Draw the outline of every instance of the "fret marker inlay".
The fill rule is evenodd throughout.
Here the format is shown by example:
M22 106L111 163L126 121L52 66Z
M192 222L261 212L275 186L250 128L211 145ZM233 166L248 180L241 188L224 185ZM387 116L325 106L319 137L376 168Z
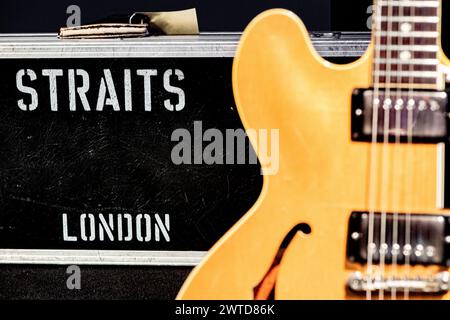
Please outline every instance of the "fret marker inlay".
M410 60L412 56L410 51L402 51L400 54L400 56L401 60L405 61Z
M404 22L406 23L402 23L401 27L401 31L406 33L412 31L412 24L410 23Z

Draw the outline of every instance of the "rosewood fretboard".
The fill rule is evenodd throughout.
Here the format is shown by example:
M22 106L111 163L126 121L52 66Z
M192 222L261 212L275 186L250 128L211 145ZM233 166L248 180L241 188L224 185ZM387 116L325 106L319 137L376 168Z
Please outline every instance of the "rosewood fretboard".
M373 37L374 41L374 66L373 70L374 84L380 87L403 88L417 88L442 89L443 79L438 69L439 63L438 56L440 40L441 0L375 0L375 9Z

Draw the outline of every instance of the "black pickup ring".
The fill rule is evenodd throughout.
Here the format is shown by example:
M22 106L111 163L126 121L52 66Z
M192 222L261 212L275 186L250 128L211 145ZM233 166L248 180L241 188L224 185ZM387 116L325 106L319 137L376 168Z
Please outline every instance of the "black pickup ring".
M397 142L404 143L408 142L417 143L437 143L449 141L448 136L449 119L448 104L448 91L424 91L417 90L413 91L392 89L388 92L384 90L364 89L355 89L352 97L351 136L352 141L371 142L376 138L376 142ZM374 127L376 131L373 135Z
M398 264L403 264L408 263L412 265L437 265L450 267L450 217L439 215L419 214L387 213L383 215L380 213L373 213L373 217L369 212L353 212L349 220L347 243L347 257L348 261L357 263L366 264L368 260L368 255L369 249L372 253L372 263L379 264L382 256L386 265L394 262ZM373 218L373 238L370 246L368 245L369 227L372 216ZM383 221L385 224L384 241L382 241L382 229Z

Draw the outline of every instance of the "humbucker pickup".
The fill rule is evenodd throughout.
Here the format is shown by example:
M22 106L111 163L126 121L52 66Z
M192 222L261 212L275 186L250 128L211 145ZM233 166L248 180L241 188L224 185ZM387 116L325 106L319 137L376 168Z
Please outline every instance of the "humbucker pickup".
M387 213L383 216L381 213L353 212L349 220L347 243L347 258L349 262L367 264L370 249L373 264L379 263L382 256L386 265L394 262L398 264L425 265L437 265L450 267L450 217L446 216L422 214L399 214ZM372 224L372 240L369 245L369 228Z
M439 143L448 141L448 93L444 91L414 91L391 89L392 90L357 89L353 91L352 102L351 137L353 141L374 142L380 143L384 142L413 143Z

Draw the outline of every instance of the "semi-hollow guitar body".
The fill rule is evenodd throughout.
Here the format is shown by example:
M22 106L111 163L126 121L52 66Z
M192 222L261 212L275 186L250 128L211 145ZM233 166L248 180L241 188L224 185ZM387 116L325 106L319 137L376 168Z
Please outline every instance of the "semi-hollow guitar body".
M417 263L409 265L373 262L372 272L384 277L371 282L385 285L384 290L352 290L349 281L353 276L355 288L367 272L367 265L349 257L348 247L350 218L355 213L372 211L399 215L410 214L446 216L450 212L439 208L438 203L441 179L439 173L440 148L438 143L374 143L352 140L352 94L356 88L373 88L373 44L359 61L346 65L336 65L322 59L314 50L305 27L296 15L286 10L274 9L259 15L249 26L243 35L233 66L233 88L240 116L246 129L279 129L280 139L279 172L274 175L265 175L263 189L259 199L251 209L212 249L204 260L190 275L179 294L178 299L255 299L256 290L272 267L286 235L298 225L308 226L310 232L296 231L280 258L274 283L274 299L366 299L369 291L371 299L392 298L403 299L406 295L402 286L411 286L407 298L448 299L450 295L445 288L446 279L439 279L444 285L433 294L420 291L420 286L427 283L432 289L438 274L445 275L449 267L444 263ZM450 61L439 51L439 61L444 66L450 66ZM411 279L422 279L420 283L413 283ZM413 253L421 248L412 248Z

